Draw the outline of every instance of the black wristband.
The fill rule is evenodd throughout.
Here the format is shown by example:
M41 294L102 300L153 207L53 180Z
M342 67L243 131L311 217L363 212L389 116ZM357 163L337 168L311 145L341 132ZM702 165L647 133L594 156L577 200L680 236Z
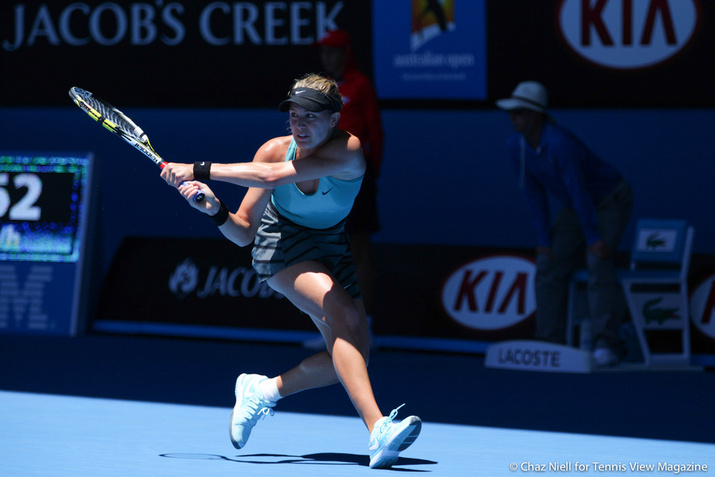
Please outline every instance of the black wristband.
M210 180L210 171L212 163L207 161L198 161L194 163L193 170L194 180Z
M214 215L209 215L209 218L218 226L222 225L227 221L229 216L229 212L225 205L221 201L218 213Z

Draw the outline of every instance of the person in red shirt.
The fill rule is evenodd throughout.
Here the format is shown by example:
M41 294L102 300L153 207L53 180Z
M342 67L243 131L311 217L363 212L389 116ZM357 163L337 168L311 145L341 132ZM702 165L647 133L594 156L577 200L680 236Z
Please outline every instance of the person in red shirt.
M328 31L315 45L319 50L319 56L324 72L336 81L344 103L339 124L340 129L348 131L360 138L367 164L367 169L362 186L346 224L346 230L349 235L359 284L363 294L369 322L374 314L374 300L373 269L371 247L371 235L380 230L377 201L377 180L382 162L384 135L376 91L371 80L358 69L349 34L342 29Z

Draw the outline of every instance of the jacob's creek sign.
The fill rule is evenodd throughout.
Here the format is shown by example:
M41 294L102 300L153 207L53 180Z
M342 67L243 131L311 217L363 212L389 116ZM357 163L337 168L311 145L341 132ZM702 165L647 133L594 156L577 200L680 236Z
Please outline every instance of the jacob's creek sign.
M296 75L312 69L310 61L318 62L317 54L310 46L328 30L340 27L354 31L360 29L353 37L355 45L365 45L368 39L363 26L369 19L369 10L337 0L313 1L272 1L250 0L233 2L174 0L144 1L122 0L107 1L41 0L0 2L0 63L7 74L2 78L4 90L13 91L8 103L23 106L36 105L67 105L66 89L73 84L83 86L124 106L156 107L169 104L173 107L201 106L246 107L275 106L275 102ZM52 86L42 85L42 78L53 77ZM250 90L251 94L235 95L236 90ZM100 68L81 68L89 64L103 65ZM138 61L152 68L137 69ZM153 75L148 71L161 71L162 75ZM272 64L282 64L279 72Z
M168 2L119 4L112 2L81 2L69 3L63 6L42 4L35 9L20 2L13 7L13 31L3 31L5 37L0 44L6 52L47 43L53 46L65 45L79 47L94 43L104 46L111 46L126 42L133 46L144 46L157 42L167 46L175 46L183 43L191 29L196 29L203 41L213 46L250 44L265 45L310 45L315 39L315 32L304 27L309 24L335 28L337 15L342 10L343 2L328 5L324 2L212 2L201 9L195 18L190 18L187 12L190 2Z
M497 330L511 327L524 320L535 312L536 306L534 291L535 265L532 261L521 257L504 255L477 259L460 267L447 278L442 290L442 305L447 314L461 325L478 330Z

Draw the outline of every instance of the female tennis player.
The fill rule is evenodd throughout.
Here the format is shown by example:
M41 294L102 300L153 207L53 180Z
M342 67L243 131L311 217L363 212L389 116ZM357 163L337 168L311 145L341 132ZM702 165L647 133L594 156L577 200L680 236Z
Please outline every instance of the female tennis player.
M257 420L273 413L273 408L280 398L305 390L341 382L370 433L369 446L371 468L389 467L397 461L399 453L413 443L421 430L421 420L413 415L398 423L393 421L399 407L384 417L376 402L368 374L369 336L365 311L356 278L344 222L359 190L366 167L359 138L338 128L342 100L336 82L319 75L310 74L295 81L287 97L278 107L283 112L288 112L291 135L270 139L257 150L252 162L228 164L201 162L190 164L168 163L161 173L166 182L177 188L193 207L210 216L228 239L240 246L253 245L253 265L260 277L310 317L325 339L327 350L307 358L294 368L274 378L256 374L240 374L235 389L236 403L231 416L230 437L235 448L244 447ZM232 214L203 181L210 179L232 183L249 188L236 212ZM200 190L206 194L205 201L197 203L191 199Z

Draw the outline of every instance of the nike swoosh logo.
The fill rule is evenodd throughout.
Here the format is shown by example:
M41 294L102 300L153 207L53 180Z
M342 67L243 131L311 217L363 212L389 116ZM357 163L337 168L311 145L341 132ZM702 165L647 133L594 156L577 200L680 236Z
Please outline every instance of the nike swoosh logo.
M325 195L329 193L332 189L333 188L326 190L328 191L324 191L323 190L322 195Z

